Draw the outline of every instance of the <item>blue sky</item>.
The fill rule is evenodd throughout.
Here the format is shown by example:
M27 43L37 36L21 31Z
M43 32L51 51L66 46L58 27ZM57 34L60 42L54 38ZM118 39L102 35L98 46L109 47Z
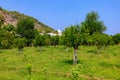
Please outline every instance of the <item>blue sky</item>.
M120 0L0 0L0 6L5 9L8 10L15 11L19 11L19 12L36 18L40 21L51 27L55 29L59 29L62 30L66 27L72 24L76 24L76 23L80 24L83 20L84 22L85 17L88 12L94 11L98 12L99 16L100 16L100 20L102 20L106 26L107 28L107 29L106 33L111 34L113 34L120 33L120 8Z

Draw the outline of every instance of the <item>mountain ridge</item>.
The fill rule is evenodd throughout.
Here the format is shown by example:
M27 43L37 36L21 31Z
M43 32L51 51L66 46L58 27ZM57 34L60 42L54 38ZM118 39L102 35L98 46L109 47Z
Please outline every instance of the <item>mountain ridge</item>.
M27 15L24 15L24 14L17 11L9 11L4 9L0 7L0 16L1 14L4 18L5 22L5 24L10 24L16 27L17 23L20 19L29 17L30 18L34 20L35 22L35 28L38 29L39 32L45 31L46 32L54 32L54 29L48 26L40 21L37 20L37 19Z

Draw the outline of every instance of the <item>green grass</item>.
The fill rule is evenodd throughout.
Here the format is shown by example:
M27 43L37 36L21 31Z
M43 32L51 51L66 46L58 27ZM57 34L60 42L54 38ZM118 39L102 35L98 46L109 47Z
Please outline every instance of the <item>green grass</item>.
M76 65L71 64L73 63L72 58L73 60L73 49L71 48L68 49L68 52L65 52L65 48L62 46L58 46L58 48L53 47L55 46L51 46L49 47L42 47L43 51L39 51L38 48L30 47L26 47L23 52L23 54L19 55L17 49L6 49L2 50L2 53L0 53L0 80L30 80L31 77L31 80L72 80L72 76L73 78L71 71ZM120 80L120 54L119 49L120 51L120 46L118 45L114 46L111 46L104 50L99 54L95 54L96 47L87 46L83 46L79 47L79 49L77 53L78 63L79 64L80 64L84 67L80 70L81 76L79 79L80 80ZM28 71L28 67L32 67L32 71L31 76Z

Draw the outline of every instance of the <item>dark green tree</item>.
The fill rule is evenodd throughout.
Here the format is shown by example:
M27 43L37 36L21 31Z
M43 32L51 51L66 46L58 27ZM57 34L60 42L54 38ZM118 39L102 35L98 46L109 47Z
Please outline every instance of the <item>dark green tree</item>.
M99 17L97 13L93 11L89 13L86 15L86 17L85 22L84 20L81 24L82 28L81 26L81 31L85 33L89 33L91 35L94 33L99 32L100 33L104 33L102 32L106 30L106 27L103 22L99 20Z
M116 33L118 34L113 35L113 40L115 44L119 44L120 42L120 33Z
M50 37L52 38L52 42L51 40L52 46L53 44L56 48L58 44L59 46L59 42L60 38L58 35Z
M34 28L35 24L33 20L34 19L28 18L24 18L26 19L22 19L18 21L17 26L17 30L16 30L19 35L27 39L27 45L30 46L32 42L33 38L34 39L36 35L36 30Z

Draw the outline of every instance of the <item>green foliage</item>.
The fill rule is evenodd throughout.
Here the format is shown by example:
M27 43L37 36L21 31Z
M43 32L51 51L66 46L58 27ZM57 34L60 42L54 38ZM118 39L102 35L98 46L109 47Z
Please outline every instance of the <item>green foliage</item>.
M73 80L79 80L81 76L82 72L81 74L81 69L83 69L83 68L82 64L79 64L73 68L72 71Z
M29 80L32 80L32 65L31 64L27 64L26 67L29 77Z
M93 45L94 45L94 43L93 39L91 35L87 35L85 41L86 45L90 46Z
M110 46L111 38L110 36L106 34L95 33L91 36L92 38L93 43L94 41L94 45L96 45L98 50L99 50L104 47L104 48L108 46L109 44Z
M120 42L120 33L118 33L113 36L113 40L115 44L119 44Z
M80 44L80 33L78 29L78 25L73 25L75 26L71 26L67 28L65 28L64 32L63 30L62 38L63 44L67 46L72 47L76 49L77 49Z
M40 48L40 52L42 47L43 46L47 45L45 43L45 37L42 35L37 35L34 40L34 44L35 46L39 46Z
M71 26L67 28L65 28L65 30L63 32L62 36L62 40L64 45L69 47L73 47L74 48L74 52L73 61L75 65L77 62L77 54L76 54L78 47L84 40L84 36L80 33L80 29L79 25L73 25L75 26Z
M45 39L44 42L45 40L45 45L48 46L50 46L52 44L52 40L50 35L45 35L47 34L44 35Z
M19 51L19 53L20 55L22 50L25 46L26 39L24 38L17 38L14 40L14 44L16 48L17 47Z
M4 29L9 32L15 31L15 26L8 24L7 24L3 26L3 30Z
M8 24L5 25L4 24L2 28L6 31L10 33L9 34L13 35L14 37L16 34L16 30L15 26Z
M59 45L60 36L56 35L57 36L52 36L51 39L51 44L53 45L57 45L55 46Z
M28 73L31 77L32 71L32 65L31 64L27 64L26 68L28 72Z
M28 30L33 30L34 28L34 23L32 19L28 18L24 19L22 19L18 21L17 26L17 33L24 37L26 37L27 34L26 33L30 31ZM26 31L27 30L29 31Z
M4 20L5 21L3 16L0 14L0 27L4 24Z
M85 21L81 23L82 26L81 31L87 33L89 33L91 36L93 33L100 32L98 33L103 33L104 30L105 32L106 28L103 22L101 21L99 21L99 17L97 13L93 11L89 13L86 15L86 17Z
M3 49L7 48L5 49L11 48L12 48L12 47L14 36L12 35L8 32L1 28L0 29L0 44L1 48L5 48Z
M31 44L33 39L35 38L36 34L36 30L34 28L35 25L33 20L30 18L24 18L26 19L22 19L18 21L17 26L17 33L21 36L27 39L27 45L30 45Z

